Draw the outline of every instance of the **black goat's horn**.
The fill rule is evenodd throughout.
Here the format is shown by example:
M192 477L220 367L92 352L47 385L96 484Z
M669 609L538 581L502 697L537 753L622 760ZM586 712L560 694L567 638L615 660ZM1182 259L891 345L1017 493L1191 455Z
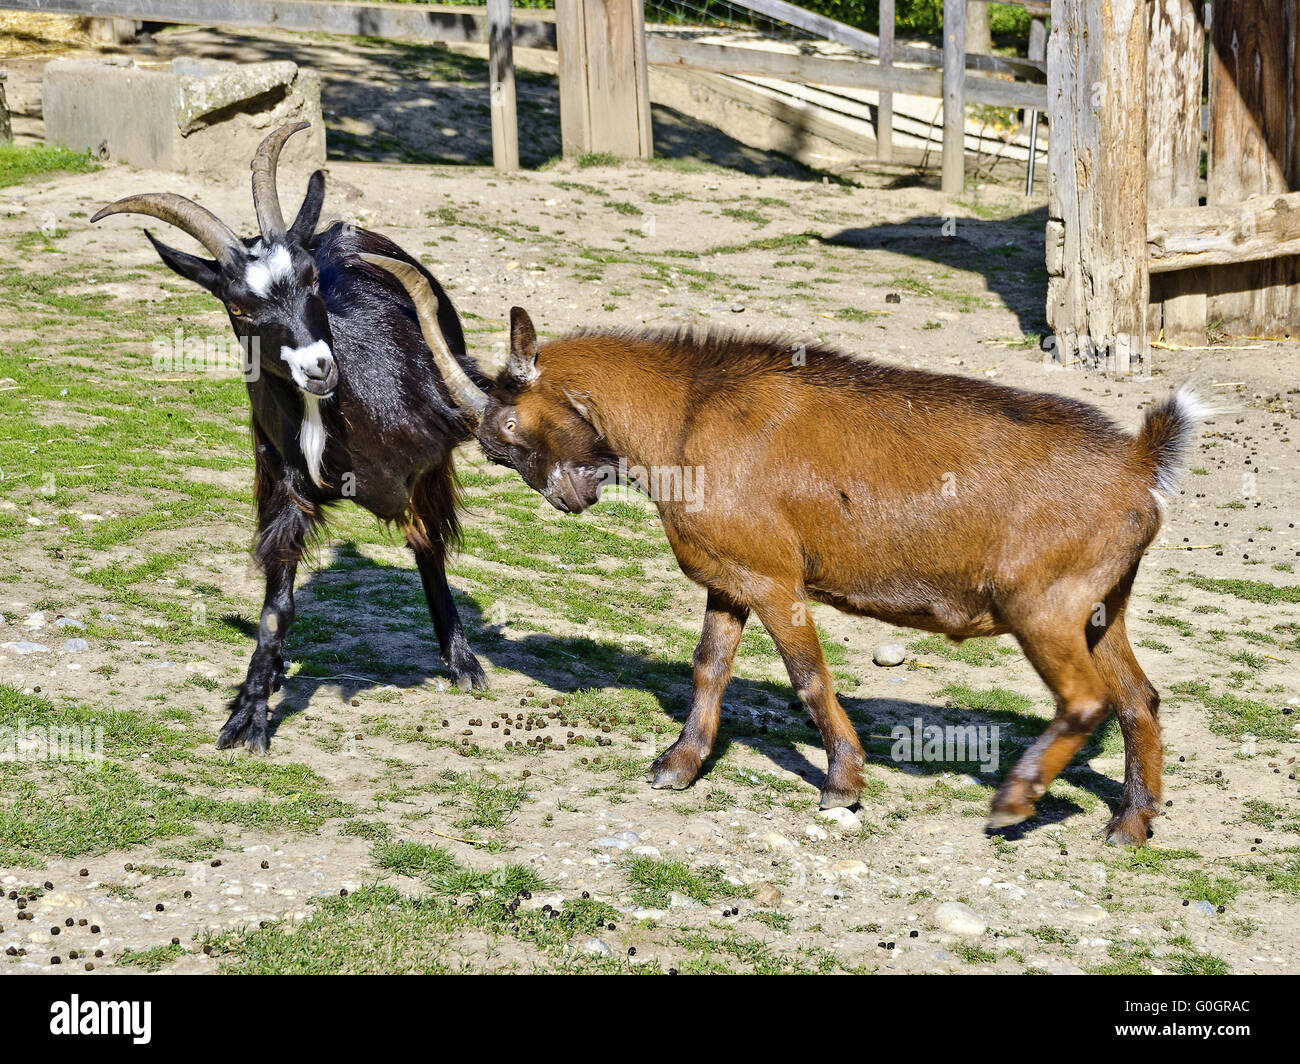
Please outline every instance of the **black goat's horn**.
M266 137L259 146L251 162L253 200L260 233L265 243L282 242L286 236L286 227L278 198L277 181L277 170L280 153L285 143L293 134L309 127L310 123L304 121L280 127Z
M477 386L450 352L437 320L438 300L427 279L416 267L404 261L379 255L361 254L361 259L394 275L401 283L413 301L424 340L429 347L454 403L476 428L481 420L488 401L488 395Z
M177 227L201 243L223 268L235 265L244 255L244 245L228 226L208 210L191 200L173 193L152 193L124 197L102 208L91 218L92 223L110 215L122 213L135 213L154 217Z

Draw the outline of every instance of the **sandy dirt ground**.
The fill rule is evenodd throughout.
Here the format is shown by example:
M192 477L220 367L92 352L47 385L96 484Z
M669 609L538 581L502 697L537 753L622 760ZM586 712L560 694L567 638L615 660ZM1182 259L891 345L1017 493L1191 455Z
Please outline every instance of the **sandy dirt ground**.
M1147 405L1193 375L1223 411L1210 419L1133 593L1129 632L1163 700L1167 806L1144 852L1107 847L1102 836L1124 769L1113 722L1063 774L1033 822L1002 838L981 830L995 782L1052 713L1047 693L1009 639L950 644L815 608L843 701L867 745L869 786L857 811L833 822L815 811L826 758L793 697L772 645L754 624L741 650L716 753L692 790L657 793L641 777L683 719L703 593L679 574L648 504L624 499L566 519L468 446L461 453L467 539L450 572L473 645L488 668L493 690L480 698L449 688L406 549L361 513L344 509L299 579L298 614L268 759L210 747L249 656L261 585L245 554L252 530L246 404L232 375L157 371L154 344L174 335L223 337L228 327L216 302L161 269L134 219L88 224L96 207L129 192L168 190L194 197L245 233L253 216L242 162L221 182L107 166L93 173L44 175L0 190L0 461L0 687L6 724L103 726L103 764L29 759L0 763L0 970L578 970L980 972L1295 972L1300 966L1300 788L1297 784L1300 624L1296 345L1231 337L1206 350L1157 350L1152 376L1122 380L1043 364L1043 204L1006 185L980 185L955 201L893 172L865 171L845 185L773 158L722 168L683 152L652 164L582 167L566 162L507 176L476 166L411 162L411 153L447 159L446 146L389 128L391 162L356 158L372 130L327 86L332 142L326 214L379 229L432 266L465 317L472 351L488 365L504 358L508 306L523 304L546 334L587 326L705 326L820 340L860 355L1079 397L1132 428ZM918 720L1000 728L1001 763L900 763L891 756L891 729ZM6 66L20 134L39 129L32 59ZM333 64L394 75L363 48L334 47ZM873 665L876 647L906 643L907 665ZM287 173L280 186L294 207L306 175ZM432 52L410 60L433 68L452 61Z

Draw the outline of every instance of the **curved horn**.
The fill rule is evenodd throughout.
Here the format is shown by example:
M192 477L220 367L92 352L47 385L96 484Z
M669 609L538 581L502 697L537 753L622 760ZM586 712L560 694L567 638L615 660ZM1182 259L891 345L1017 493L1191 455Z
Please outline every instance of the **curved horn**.
M475 427L481 420L488 401L488 395L477 386L450 352L437 321L438 300L427 279L416 267L404 261L379 255L361 254L361 259L394 275L404 287L414 303L422 334L433 355L437 366L455 404Z
M90 219L94 223L112 214L133 213L151 216L175 226L188 234L204 246L224 268L235 264L244 254L244 245L229 227L207 209L182 196L172 193L154 193L124 197L102 208Z
M283 126L268 135L260 144L251 162L253 199L260 233L266 243L283 241L286 236L286 228L278 198L277 183L277 170L280 153L286 141L294 134L311 126L307 121Z

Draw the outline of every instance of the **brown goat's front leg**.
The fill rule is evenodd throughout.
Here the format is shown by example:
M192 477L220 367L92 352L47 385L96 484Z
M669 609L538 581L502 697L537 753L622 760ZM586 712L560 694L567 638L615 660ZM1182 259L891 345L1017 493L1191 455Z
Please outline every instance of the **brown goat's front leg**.
M833 679L825 663L818 634L802 594L777 594L757 605L756 611L781 653L796 693L821 733L828 760L827 777L821 793L821 809L849 807L858 803L863 785L862 772L865 756L855 730L837 699Z
M649 778L655 788L684 789L697 778L704 760L710 753L717 733L722 695L730 679L732 662L749 614L749 609L736 605L718 592L709 590L702 636L694 654L694 682L689 716L677 741L654 762Z

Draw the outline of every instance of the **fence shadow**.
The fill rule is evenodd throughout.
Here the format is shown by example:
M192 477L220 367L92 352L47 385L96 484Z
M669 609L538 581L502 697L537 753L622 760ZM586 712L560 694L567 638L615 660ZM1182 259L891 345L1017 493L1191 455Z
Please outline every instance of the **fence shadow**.
M894 252L955 269L977 272L984 276L988 289L1016 314L1022 334L1044 334L1047 330L1045 312L1047 276L1044 263L1047 208L1043 206L1008 219L917 217L901 222L843 229L821 240L827 245L867 250L880 250Z

